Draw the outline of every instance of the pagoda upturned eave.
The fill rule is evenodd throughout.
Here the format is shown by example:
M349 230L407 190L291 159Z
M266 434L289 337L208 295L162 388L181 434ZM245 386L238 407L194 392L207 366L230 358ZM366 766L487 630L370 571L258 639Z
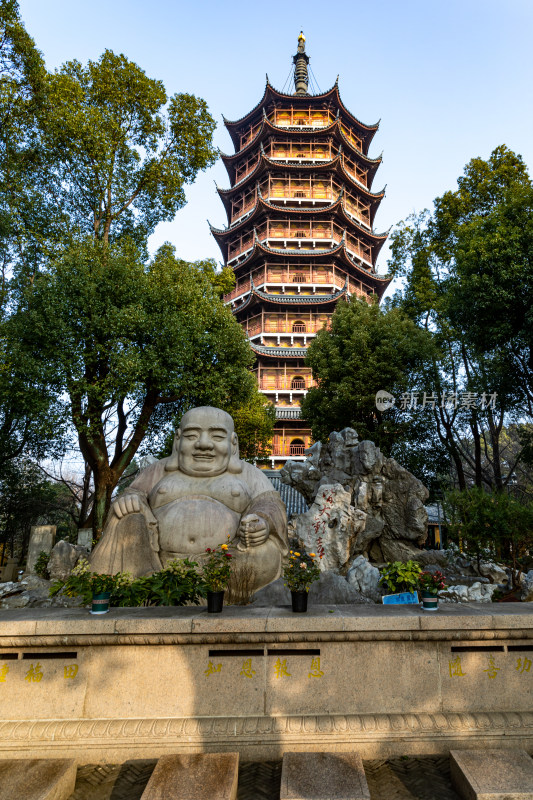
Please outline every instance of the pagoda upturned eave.
M334 172L348 181L351 187L362 194L365 198L380 200L385 196L385 187L378 192L373 192L352 176L346 169L343 163L343 153L338 153L333 159L316 162L289 164L268 157L264 152L260 152L258 161L254 168L238 182L226 189L216 186L217 191L222 200L226 197L232 198L234 194L246 188L248 184L254 182L266 172L271 173L279 172L284 173L288 171L295 172Z
M257 345L250 341L250 348L257 354L269 358L290 358L304 360L307 354L307 347L281 347Z
M273 222L280 221L284 218L301 217L317 217L328 218L332 220L340 219L356 233L368 238L374 244L383 243L389 235L390 230L378 233L359 222L346 211L343 202L343 196L339 195L338 199L328 205L309 207L282 206L274 205L262 197L258 197L254 208L241 220L232 226L222 229L217 228L208 221L211 232L221 247L226 240L249 227L263 216ZM272 215L278 213L281 219L277 220Z
M254 261L262 255L294 259L302 258L308 260L311 256L312 260L318 260L322 257L328 257L337 256L343 259L345 264L354 269L359 271L366 282L371 279L382 285L384 281L390 282L390 278L381 276L376 272L374 266L368 262L368 266L363 265L361 258L356 261L357 256L352 256L348 253L344 240L332 247L327 249L315 250L273 248L256 240L253 246L240 261L234 264L227 264L236 272L240 268L250 269Z
M248 263L251 259L248 253L254 250L256 246L263 249L266 253L282 254L288 257L298 256L313 257L318 253L332 255L344 248L349 252L345 239L346 232L345 228L340 240L330 248L325 248L301 247L297 248L279 247L273 247L260 240L254 227L254 242L250 248L241 252L232 258L228 260L228 247L225 241L222 242L220 232L218 235L212 230L226 264L233 267L232 261L236 265L241 255L246 257L240 260L241 265L246 259ZM375 271L375 262L382 246L387 238L386 234L373 243L373 250L372 261L365 259L354 253L352 259L357 258L361 262L362 268L366 273ZM288 237L284 239L302 243L302 239ZM325 240L308 237L309 241L323 241ZM336 241L334 236L324 238ZM268 239L275 238L268 235ZM363 264L367 264L366 268Z
M231 308L234 315L238 317L241 311L246 310L257 303L259 305L265 305L289 307L302 308L302 306L313 307L330 307L332 311L339 299L347 295L348 288L347 284L342 288L333 293L322 295L276 295L265 292L255 287L252 278L251 285L251 289L248 298L236 308Z
M311 141L317 137L330 137L338 144L348 149L351 156L367 169L371 177L370 186L378 168L382 162L382 154L375 158L370 157L357 148L343 132L339 117L328 127L316 129L312 127L299 129L296 133L294 129L275 125L264 115L262 124L255 137L240 150L232 154L226 154L220 150L220 157L226 168L231 185L235 180L235 171L234 164L247 155L253 152L256 148L273 135L287 136L296 134Z
M238 129L244 125L253 121L269 102L283 100L290 101L295 107L304 107L309 105L310 101L314 104L318 102L336 101L339 109L344 113L349 121L358 128L365 142L366 152L379 126L379 122L369 125L362 122L347 109L340 96L338 81L328 90L321 94L312 94L300 95L283 93L273 88L267 79L263 96L257 105L249 112L238 120L228 120L223 115L223 121L233 142L235 149L238 150L239 140ZM333 108L335 104L330 102Z
M380 297L388 286L392 279L389 275L382 275L377 272L355 262L353 258L348 255L344 246L340 244L330 250L323 250L315 251L312 257L313 263L317 266L329 266L332 256L338 260L338 265L347 273L351 273L357 279L369 285ZM238 280L242 280L247 273L256 268L253 262L258 261L264 262L267 256L270 263L284 263L287 259L286 251L279 252L263 246L259 242L255 246L250 258L231 266ZM294 254L296 261L308 262L309 256L308 252L291 251L291 261Z

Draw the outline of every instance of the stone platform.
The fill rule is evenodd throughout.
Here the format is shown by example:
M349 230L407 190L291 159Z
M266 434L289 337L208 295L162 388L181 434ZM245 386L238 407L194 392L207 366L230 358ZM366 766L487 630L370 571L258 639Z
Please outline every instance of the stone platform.
M533 609L530 604L444 605L438 613L423 613L418 607L356 606L318 606L299 616L284 608L226 608L221 615L209 615L204 608L115 609L103 617L91 617L85 609L33 609L0 611L0 758L73 758L83 764L155 758L170 753L239 752L241 761L276 760L289 751L359 751L365 760L412 754L447 754L451 749L512 747L533 750Z

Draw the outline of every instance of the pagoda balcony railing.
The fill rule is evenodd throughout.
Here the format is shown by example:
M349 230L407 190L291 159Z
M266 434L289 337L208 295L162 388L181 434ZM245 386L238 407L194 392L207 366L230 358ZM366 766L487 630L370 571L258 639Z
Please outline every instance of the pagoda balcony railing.
M256 229L257 238L261 242L266 242L271 246L279 248L278 240L284 240L285 246L280 249L291 249L286 247L287 241L299 241L300 245L304 245L303 249L327 249L341 242L344 235L347 250L360 259L367 262L370 268L372 267L372 255L370 246L363 245L359 240L348 234L339 226L334 223L317 223L313 224L306 221L292 222L288 224L268 222L263 224ZM228 246L228 261L231 261L252 248L255 240L252 232L231 241Z
M259 389L264 392L273 391L307 391L313 384L311 377L295 382L294 379L286 378L280 378L276 380L271 378L264 379L262 378L259 382Z
M290 188L275 188L273 187L268 190L267 197L269 200L278 199L291 199L296 200L306 199L330 201L334 200L339 196L331 188L317 188L306 186L294 186Z
M341 123L341 129L343 133L354 146L358 150L362 151L363 144L362 140L358 135L354 133L353 129L348 127Z
M269 119L276 127L301 129L310 128L321 128L328 127L334 122L336 117L329 111L325 112L318 112L310 108L308 110L291 108L289 109L277 109L268 116Z
M244 148L247 144L255 138L262 125L262 120L253 126L246 130L240 137L240 149Z
M286 443L285 445L279 444L272 444L271 456L294 457L303 456L308 446L306 445L294 444Z
M321 145L310 143L300 144L292 141L284 142L277 142L273 141L266 152L269 158L275 160L290 161L298 163L302 161L312 161L331 160L338 154L338 149L328 145Z
M247 161L245 165L236 169L235 180L235 185L239 183L245 179L256 167L259 159L257 157L252 160Z
M269 121L278 128L299 130L312 128L317 129L328 127L335 121L336 116L330 112L318 112L310 108L306 111L292 108L282 110L278 109L268 115ZM245 147L257 136L263 121L259 121L241 134L239 150ZM341 128L344 135L358 150L362 151L363 142L360 136L351 128L341 122Z
M231 222L232 225L240 219L244 215L248 212L252 210L256 206L257 200L256 191L251 198L246 198L246 202L241 205L234 204Z
M363 171L357 166L355 162L344 155L343 162L344 167L350 176L356 180L360 185L366 189L368 185L367 171Z
M267 283L282 286L293 285L299 289L315 285L323 285L331 287L343 288L345 284L346 279L345 275L328 271L327 273L316 272L313 274L284 273L275 271L267 270L262 273L255 273L253 276L255 286L259 288ZM240 296L250 291L251 287L250 279L239 281L233 290L224 296L224 302L228 303ZM354 284L350 281L350 292L355 293L361 291L359 287Z
M297 335L314 334L321 330L324 326L324 322L320 322L308 321L302 324L270 321L263 323L256 323L247 325L246 330L249 336L253 336L259 334L276 334Z
M271 202L288 201L293 201L299 205L304 201L331 203L336 202L342 192L344 207L363 224L370 228L370 205L348 191L342 184L331 178L329 180L312 176L306 179L290 177L282 178L268 176L259 183L259 189L263 198ZM231 215L231 225L244 214L252 209L257 201L257 186L237 196L232 202Z

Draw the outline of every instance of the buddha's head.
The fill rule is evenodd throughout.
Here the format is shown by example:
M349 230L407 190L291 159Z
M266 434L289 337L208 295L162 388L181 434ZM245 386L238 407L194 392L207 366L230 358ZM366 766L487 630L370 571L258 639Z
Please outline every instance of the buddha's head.
M183 415L175 437L172 456L165 468L170 471L178 469L188 475L199 477L210 477L219 475L227 471L241 472L239 457L237 436L234 430L234 424L230 415L220 409L208 406L193 408Z

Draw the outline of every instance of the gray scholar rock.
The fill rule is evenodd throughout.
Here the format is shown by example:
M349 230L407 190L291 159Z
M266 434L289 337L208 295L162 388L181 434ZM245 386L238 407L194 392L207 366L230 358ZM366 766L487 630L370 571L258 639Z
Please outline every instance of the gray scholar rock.
M89 554L88 549L82 546L71 544L64 540L61 540L56 543L51 552L48 564L48 570L51 580L60 580L65 581L78 561L81 557L88 558Z
M282 482L300 491L310 505L309 511L291 519L289 535L297 538L307 552L313 551L323 555L321 566L323 570L333 570L345 575L356 556L361 555L375 563L416 558L427 537L427 513L424 506L429 493L422 483L393 459L384 457L378 448L370 441L359 442L355 429L347 428L340 432L331 433L327 444L315 443L307 452L309 457L303 462L288 462L280 472Z

